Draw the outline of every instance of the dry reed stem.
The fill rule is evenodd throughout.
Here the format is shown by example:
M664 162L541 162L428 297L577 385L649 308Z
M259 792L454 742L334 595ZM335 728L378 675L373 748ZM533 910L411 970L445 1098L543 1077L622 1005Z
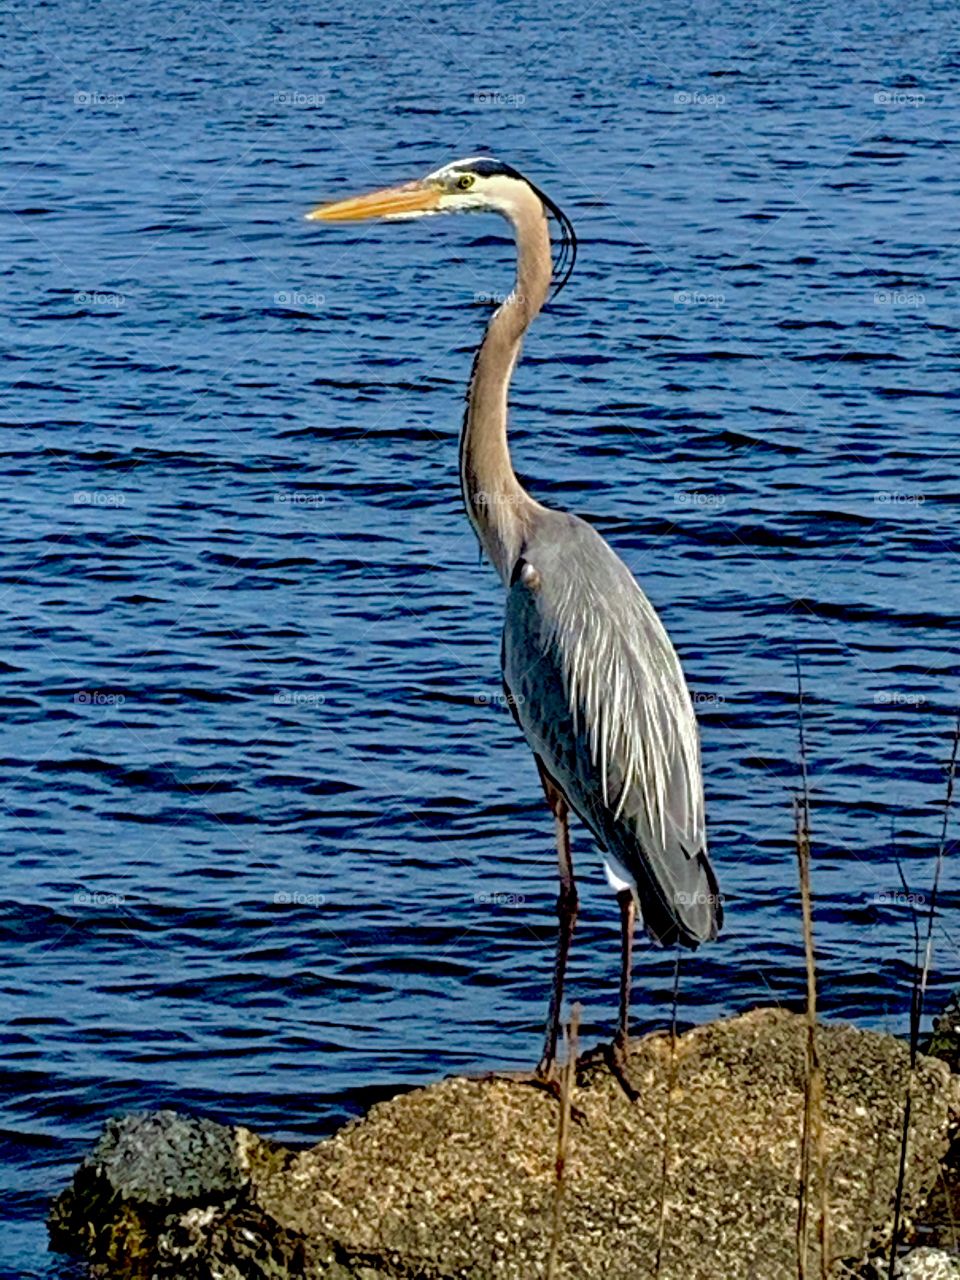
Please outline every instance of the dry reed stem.
M795 842L799 875L806 968L806 1072L797 1221L797 1280L807 1280L809 1274L810 1204L811 1177L815 1160L819 1197L818 1234L821 1280L827 1280L831 1265L826 1152L824 1118L824 1082L818 1047L816 1002L817 996L810 867L810 803L803 707L803 688L798 654L796 667L801 781L801 792L795 803Z
M550 1251L547 1262L546 1280L556 1280L562 1234L562 1215L565 1178L569 1157L572 1098L575 1086L578 1054L578 1036L581 1006L575 1002L571 1009L570 1023L564 1028L564 1038L566 1050L565 1060L560 1074L560 1111L558 1125L555 1181Z
M658 1220L658 1235L655 1265L655 1277L659 1280L666 1234L666 1222L667 1192L669 1184L669 1162L672 1134L672 1114L674 1094L676 1087L678 1059L677 1054L677 1015L680 961L680 953L678 949L675 956L670 1045L670 1062L668 1072L661 1171L660 1198Z
M902 1221L903 1196L909 1147L909 1131L912 1109L914 1077L925 998L932 964L933 948L933 935L939 891L946 854L949 822L953 802L960 737L960 714L958 714L953 733L951 751L946 771L946 790L943 815L927 918L923 963L918 974L917 969L919 936L914 916L915 942L914 979L911 996L910 1041L910 1059L902 1123L898 1179L895 1198L894 1217L888 1264L888 1280L894 1280L896 1264L896 1249Z

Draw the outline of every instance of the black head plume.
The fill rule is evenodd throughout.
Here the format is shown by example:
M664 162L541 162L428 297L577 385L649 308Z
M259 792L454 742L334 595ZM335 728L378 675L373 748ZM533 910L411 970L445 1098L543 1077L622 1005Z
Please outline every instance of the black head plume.
M553 265L553 286L551 298L555 298L569 280L576 262L578 242L574 228L570 220L553 200L516 168L492 156L482 155L468 162L464 167L482 177L502 175L524 182L534 191L557 226L559 234L559 243L555 253Z

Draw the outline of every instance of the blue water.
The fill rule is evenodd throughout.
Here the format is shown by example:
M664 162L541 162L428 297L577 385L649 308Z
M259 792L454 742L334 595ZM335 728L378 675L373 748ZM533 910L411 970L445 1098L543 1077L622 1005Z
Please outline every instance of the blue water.
M552 835L530 758L499 698L499 590L460 511L455 459L464 383L490 304L511 282L512 246L493 218L319 229L300 216L319 200L414 176L456 156L489 149L530 173L567 210L582 237L577 273L531 334L513 393L515 462L537 497L591 517L636 571L680 649L701 715L711 844L728 903L724 937L684 963L680 1016L687 1022L802 995L790 804L796 780L795 650L805 677L823 1008L866 1025L903 1029L912 929L893 854L918 892L927 893L960 667L957 138L960 37L951 5L919 2L899 16L866 3L646 5L476 4L76 3L7 5L2 64L3 487L0 496L3 887L0 1277L70 1275L45 1249L45 1206L111 1112L183 1106L299 1141L315 1140L393 1085L536 1059L551 959L554 893ZM588 840L577 833L583 909L569 977L591 1039L615 1016L616 913ZM664 1019L673 959L640 948L635 1009L640 1027ZM948 910L939 928L931 1006L960 978L960 953ZM947 867L945 906L957 906L957 872Z

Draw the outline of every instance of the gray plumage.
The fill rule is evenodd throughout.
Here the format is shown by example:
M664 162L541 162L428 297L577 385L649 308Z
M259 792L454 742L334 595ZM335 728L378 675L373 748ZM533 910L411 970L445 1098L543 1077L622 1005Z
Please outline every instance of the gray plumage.
M698 734L691 700L676 653L656 613L624 563L589 524L575 516L541 508L523 544L508 590L502 652L504 679L513 711L532 749L595 836L611 869L622 879L634 882L646 929L657 941L692 946L715 937L723 916L716 881L707 856Z

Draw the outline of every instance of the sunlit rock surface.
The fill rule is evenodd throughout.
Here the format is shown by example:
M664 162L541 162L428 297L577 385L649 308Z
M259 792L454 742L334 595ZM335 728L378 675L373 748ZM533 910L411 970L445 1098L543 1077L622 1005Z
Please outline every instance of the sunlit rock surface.
M377 1280L534 1280L544 1274L554 1212L558 1101L520 1081L453 1079L390 1099L308 1151L283 1148L241 1127L231 1128L169 1112L113 1120L50 1214L53 1245L90 1259L94 1275L155 1277L164 1280L308 1277ZM796 1274L795 1235L805 1060L803 1019L783 1010L761 1009L680 1036L674 1060L668 1036L649 1037L634 1046L628 1074L640 1097L632 1103L599 1054L585 1060L579 1074L564 1194L559 1276L587 1280L641 1280L653 1276L663 1215L660 1280L784 1280ZM833 1274L877 1255L888 1245L908 1069L908 1049L892 1036L826 1023L818 1033L826 1078L825 1120ZM960 1117L960 1081L942 1061L922 1057L914 1081L913 1119L904 1203L908 1225L922 1210ZM810 1274L820 1274L814 1246Z

